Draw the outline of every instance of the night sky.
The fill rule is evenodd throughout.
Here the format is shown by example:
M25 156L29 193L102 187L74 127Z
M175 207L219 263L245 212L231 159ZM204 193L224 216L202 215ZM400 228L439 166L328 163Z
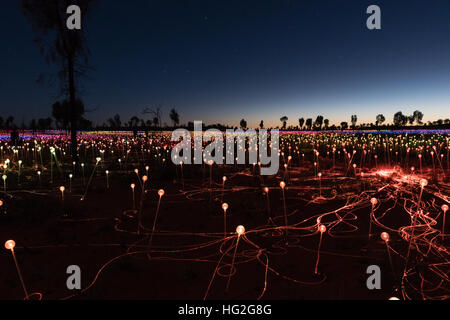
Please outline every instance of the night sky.
M297 125L299 117L314 118L320 114L334 123L349 121L352 114L357 114L359 122L374 122L377 113L383 113L389 123L394 113L400 110L408 114L419 108L425 115L424 121L450 118L450 4L449 0L412 1L318 0L300 1L274 0L242 1L149 0L115 1L99 0L83 28L87 32L90 51L90 63L95 69L83 83L82 98L90 112L86 117L99 125L118 112L124 121L135 115L143 117L142 110L159 104L163 106L163 122L171 123L168 116L171 106L179 111L182 124L192 120L238 125L240 119L245 118L250 126L256 126L262 119L267 125L279 125L281 115L289 116L288 125ZM36 84L39 74L55 72L55 67L48 66L33 40L36 34L19 10L19 0L1 1L0 12L0 34L2 41L0 53L0 115L4 117L13 114L18 125L34 117L46 117L50 115L51 104L58 99L59 84ZM382 30L370 31L366 28L366 8L372 4L380 5L382 13Z

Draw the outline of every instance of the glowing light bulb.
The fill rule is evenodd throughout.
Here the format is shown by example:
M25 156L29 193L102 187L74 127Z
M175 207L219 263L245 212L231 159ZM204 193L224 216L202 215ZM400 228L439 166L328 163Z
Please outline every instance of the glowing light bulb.
M379 201L375 198L371 198L371 200L370 201L373 206L375 206L378 202Z
M228 179L227 178L226 176L223 176L222 180L223 178L223 182L224 182Z
M422 188L426 186L427 186L428 182L426 179L421 179L420 182L420 184Z
M227 203L223 203L222 208L225 212L226 211L228 210L228 204Z
M140 170L136 169L134 171L137 175L139 171Z
M135 188L135 184L131 184L130 186L133 190Z
M399 298L395 297L391 297L387 300L401 300Z
M322 233L324 233L326 230L326 226L324 225L320 225L319 227L319 231Z
M283 182L280 182L280 186L283 190L284 189L286 185L285 182L281 181Z
M390 238L389 234L386 232L382 232L381 235L381 239L386 242L388 242Z
M322 173L319 172L318 175L319 179L322 175Z
M444 212L444 213L448 211L449 208L448 205L445 204L441 206L441 208Z
M142 178L143 182L145 182L149 179L148 178L147 176L143 176Z
M161 198L165 193L166 192L162 189L161 188L158 192L158 194Z
M245 229L244 226L241 225L236 228L236 233L240 236L244 234L245 233Z
M13 250L16 244L14 240L9 240L5 242L5 248L8 250Z
M101 158L99 157L96 158L97 163L101 161Z
M269 189L270 188L266 187L265 186L264 191L267 195L269 193Z
M62 186L58 189L62 192L66 191L65 190L65 187L63 186Z

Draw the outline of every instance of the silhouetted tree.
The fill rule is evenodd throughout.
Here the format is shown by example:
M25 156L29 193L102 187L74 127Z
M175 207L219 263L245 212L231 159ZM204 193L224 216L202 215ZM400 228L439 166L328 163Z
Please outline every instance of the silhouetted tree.
M329 119L325 119L324 121L325 129L328 129L329 125Z
M280 120L282 123L282 128L283 130L286 129L286 124L287 126L288 117L286 116L284 116L280 118Z
M77 77L84 75L88 67L88 60L87 62L88 51L83 30L70 30L66 27L67 9L70 5L77 4L80 8L82 13L81 18L85 19L92 5L95 0L21 0L23 12L25 16L31 23L34 29L43 36L36 39L42 51L46 52L46 58L49 63L56 63L62 67L58 74L60 78L62 92L68 94L71 107L71 144L73 161L78 162L77 141L77 115L76 108L77 86Z
M314 124L315 127L320 130L322 126L323 122L323 118L324 120L323 116L319 116L321 115L317 116L317 117Z
M299 119L299 123L300 129L302 128L305 122L304 118L303 117Z
M420 125L421 123L422 125L422 122L424 114L420 111L416 110L416 112L415 110L412 117L413 117L415 122Z
M385 122L385 118L383 114L380 114L376 116L376 124L377 126L380 125Z
M264 122L262 119L259 125L260 129L263 129L264 127Z
M305 124L308 129L311 130L313 123L312 118L309 118L307 119Z
M172 120L173 124L174 127L178 125L180 120L179 119L179 115L175 109L173 107L170 112L170 119Z
M162 122L161 117L162 119L161 108L162 107L158 107L155 109L146 108L143 110L143 114L151 114L153 117L153 119L152 119L155 126L160 126Z
M406 116L400 111L396 113L395 114L393 118L393 122L395 126L402 126L406 125L408 120Z
M357 115L352 115L351 118L352 128L354 129L356 127L357 119Z
M121 122L120 116L121 115L117 114L112 118L108 119L109 126L114 129L118 129L121 128L122 123Z
M57 126L61 129L68 130L71 119L71 104L67 99L62 102L57 102L52 105L52 115L55 120ZM75 104L75 112L76 114L77 128L83 119L83 115L85 112L84 104L80 99L76 99Z
M139 126L139 122L140 122L139 118L136 116L132 116L134 117L131 117L128 123L128 126L131 128L135 128Z
M348 123L346 122L341 122L341 128L342 130L346 130L348 127Z
M240 123L240 127L243 129L246 129L247 127L247 123L245 119L241 119Z

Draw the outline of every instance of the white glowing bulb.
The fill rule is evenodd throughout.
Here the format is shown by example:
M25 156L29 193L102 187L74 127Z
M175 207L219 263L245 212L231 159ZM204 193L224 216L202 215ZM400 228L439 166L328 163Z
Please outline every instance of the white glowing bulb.
M240 236L244 234L245 233L245 229L244 226L241 225L236 228L236 233Z
M420 182L420 186L421 184L422 188L426 186L427 186L428 182L426 179L421 179Z

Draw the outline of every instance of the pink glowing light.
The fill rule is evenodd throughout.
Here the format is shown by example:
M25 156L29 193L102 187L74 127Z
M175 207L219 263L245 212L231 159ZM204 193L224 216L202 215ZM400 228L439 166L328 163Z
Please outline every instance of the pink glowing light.
M388 242L390 238L389 234L386 232L382 232L381 235L381 239L386 242Z

